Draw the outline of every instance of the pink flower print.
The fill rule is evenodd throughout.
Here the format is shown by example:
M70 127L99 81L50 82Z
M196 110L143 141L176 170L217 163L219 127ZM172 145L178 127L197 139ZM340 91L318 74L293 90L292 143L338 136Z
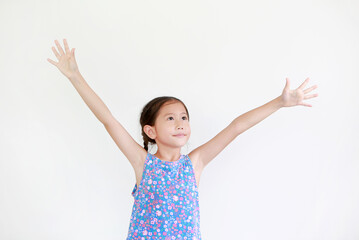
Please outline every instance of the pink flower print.
M146 236L148 232L146 231L148 230L144 230L143 232L143 236L144 234Z
M156 213L157 216L161 216L162 212L161 214L161 211L157 210Z
M178 201L178 196L174 196L173 199L174 201Z
M149 179L148 182L148 184L152 184L152 179Z

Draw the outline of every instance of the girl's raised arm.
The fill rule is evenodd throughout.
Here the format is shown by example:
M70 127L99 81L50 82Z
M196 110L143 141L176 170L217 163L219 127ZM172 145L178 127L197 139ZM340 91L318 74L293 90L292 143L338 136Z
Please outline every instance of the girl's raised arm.
M57 40L54 41L59 51L58 53L54 47L51 47L58 61L58 63L48 58L47 60L61 71L70 81L86 104L98 119L103 124L110 135L117 145L127 158L135 169L135 172L145 159L147 153L145 149L136 142L123 127L113 116L105 104L90 87L79 72L74 53L74 48L70 51L67 41L64 38L65 53Z
M291 107L300 105L308 107L313 107L309 104L302 101L319 96L316 94L312 94L308 95L311 91L317 88L317 84L309 88L305 89L304 88L309 81L309 77L296 89L290 91L290 85L288 77L286 80L286 84L281 96L277 97L269 102L263 105L241 115L235 119L224 129L213 138L211 140L195 149L189 154L191 158L196 158L199 162L200 169L202 169L211 161L231 142L238 136L263 120L278 110L283 107Z

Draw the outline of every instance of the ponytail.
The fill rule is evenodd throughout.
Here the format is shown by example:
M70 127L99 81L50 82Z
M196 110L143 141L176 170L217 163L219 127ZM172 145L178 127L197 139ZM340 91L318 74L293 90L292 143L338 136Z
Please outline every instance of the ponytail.
M144 148L147 152L148 150L148 142L144 141Z

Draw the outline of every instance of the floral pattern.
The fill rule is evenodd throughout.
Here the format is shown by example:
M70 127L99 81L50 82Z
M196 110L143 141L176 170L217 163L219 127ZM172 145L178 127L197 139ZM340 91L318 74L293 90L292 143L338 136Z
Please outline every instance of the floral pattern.
M164 161L158 158L152 154L148 153L145 161L143 174L139 187L136 183L132 193L134 200L127 240L161 239L166 240L180 239L187 240L201 240L200 225L199 194L192 163L188 155L181 155L179 160L174 162Z

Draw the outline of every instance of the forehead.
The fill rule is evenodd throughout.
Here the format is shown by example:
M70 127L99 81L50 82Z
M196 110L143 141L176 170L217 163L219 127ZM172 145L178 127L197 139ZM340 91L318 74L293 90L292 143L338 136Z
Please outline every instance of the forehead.
M168 113L176 113L178 114L184 112L186 113L186 110L182 103L175 101L177 102L165 103L165 104L161 106L160 113L160 115L164 115Z

